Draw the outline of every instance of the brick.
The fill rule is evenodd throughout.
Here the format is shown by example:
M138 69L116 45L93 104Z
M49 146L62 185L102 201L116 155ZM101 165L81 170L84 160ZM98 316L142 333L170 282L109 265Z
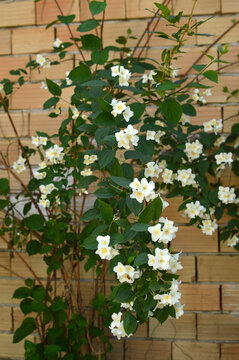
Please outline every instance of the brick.
M183 267L184 268L176 273L179 275L180 275L180 280L183 282L191 282L195 280L195 258L192 256L181 256L180 259L180 261Z
M134 359L141 360L149 359L152 360L158 360L160 353L160 360L166 360L170 359L171 351L170 342L145 340L139 341L127 340L126 343L126 359L129 360L136 360Z
M208 104L213 103L228 103L236 101L234 100L236 99L231 99L227 100L228 94L227 94L223 92L223 88L224 86L228 86L230 91L237 89L238 87L238 77L235 75L228 75L220 74L219 77L218 84L212 83L212 82L208 80L204 80L201 82L205 85L209 86L213 86L212 89L212 95L208 97L207 96L207 100Z
M238 56L239 52L239 46L235 46L231 45L230 44L228 53L224 54L221 59L230 62L227 64L219 63L220 74L221 73L234 73L239 72L239 60ZM238 62L237 63L233 65L231 64L229 63L234 63L234 62ZM224 68L225 66L225 70L220 68Z
M208 343L204 343L181 342L178 341L173 343L173 350L172 356L173 354L172 360L185 360L189 359L198 360L204 359L211 360L219 360L219 344Z
M206 0L201 0L196 3L196 4L195 8L193 12L194 15L216 14L220 12L220 0L210 0L210 3ZM193 3L191 0L173 0L174 15L175 13L175 16L178 12L183 11L183 15L187 15L191 14Z
M4 307L0 307L0 330L10 331L12 327L11 313L11 309L12 308L3 306Z
M157 319L151 318L149 322L149 336L153 338L178 339L195 339L196 335L196 321L195 314L191 314L187 313L178 319L172 319L168 320L161 325Z
M23 341L19 342L21 343L13 344L13 334L5 334L1 333L0 336L0 345L1 343L0 350L0 356L10 358L8 357L15 358L23 357L24 353L24 343Z
M11 164L18 159L19 153L19 146L17 142L18 141L14 141L10 142L6 140L1 140L0 143L0 150L6 159L9 164Z
M222 284L222 307L224 311L239 311L239 284L234 284L228 285L224 284L223 286Z
M63 120L63 119L67 117L66 113L58 117L53 119L48 117L48 112L44 112L40 113L30 113L30 126L29 133L30 131L30 136L34 136L36 135L36 131L43 131L51 135L55 134L58 130L60 125Z
M239 344L221 344L221 360L238 360L239 356Z
M232 247L227 246L227 241L223 242L224 241L220 241L220 252L223 253L229 253L235 255L233 254L237 254L237 250L236 250Z
M12 111L11 116L14 122L14 124L19 135L20 136L26 136L28 133L28 113L24 112L13 112ZM10 124L9 118L8 118L7 114L3 113L0 113L0 137L10 138L15 137L15 133Z
M112 352L107 354L107 360L122 360L123 358L123 354L124 352L123 347L124 343L123 341L113 340L111 342L113 346Z
M223 117L224 123L223 121L224 127L224 132L228 132L227 133L231 131L231 127L235 124L239 122L239 116L238 107L234 106L224 106L223 111Z
M124 19L125 17L125 1L111 0L107 2L107 6L105 12L105 18L106 20L115 19ZM80 5L81 21L83 21L92 17L92 16L89 10L88 0L80 0ZM95 18L99 19L103 19L102 18L103 13L99 13L101 14L95 16Z
M209 37L205 36L201 36L197 37L197 41L199 45L206 44L210 44L213 42L220 36L232 25L232 20L236 17L227 16L222 17L216 17L206 22L199 27L198 30L201 33L205 33L213 35ZM233 29L228 32L221 40L220 38L220 43L226 43L237 42L238 40L238 25L236 25Z
M16 26L31 25L35 24L35 11L34 2L30 1L19 1L15 2L1 2L0 5L0 12L1 16L0 21L0 27L7 27Z
M43 277L47 277L46 271L47 267L44 261L43 260L43 256L39 255L29 256L28 254L22 253L20 254L30 267L34 270L38 277L42 278ZM23 262L18 256L14 255L14 258L12 258L12 270L13 270L20 274L24 277L33 277L32 273L30 271Z
M47 24L57 19L57 15L60 15L60 12L54 0L47 0L45 1L40 1L36 3L36 20L37 24ZM58 0L58 2L65 16L66 15L75 14L76 16L75 20L73 21L78 21L80 20L79 11L79 1L77 0L72 0L68 1L64 0Z
M14 95L12 99L12 109L18 109L16 110L27 109L42 109L43 103L52 96L51 95L47 90L45 90L40 88L40 83L33 83L31 84L26 84L17 91Z
M29 57L25 56L19 56L15 57L1 57L0 59L1 77L5 77L12 80L17 80L19 76L10 75L9 72L11 70L15 70L19 68L25 68L25 66L29 61Z
M12 174L9 174L9 179L10 183L11 193L14 193L20 190L22 190L22 188L20 184ZM27 185L30 179L30 175L28 170L27 170L20 174L20 178L22 182L26 185ZM7 172L4 170L0 170L0 177L8 177Z
M218 248L218 238L216 232L210 237L202 233L200 229L193 227L179 226L178 231L175 238L171 244L173 251L182 251L183 253L188 252L217 252Z
M197 256L198 270L198 281L218 281L235 282L239 280L238 270L239 262L239 256Z
M201 125L206 121L208 121L214 118L218 119L222 118L221 107L213 106L209 105L211 106L206 106L196 107L197 115L196 117L191 117L190 120L193 125ZM210 97L207 97L207 101L209 98ZM212 88L212 92L214 91Z
M225 13L235 13L239 12L239 4L237 0L222 0L222 12Z
M215 285L209 284L211 285L189 284L181 284L180 289L182 294L181 303L185 305L184 310L199 311L215 311L220 310L220 302L219 285Z
M31 80L34 81L45 80L46 78L56 80L60 79L64 79L66 76L66 71L72 70L73 66L73 56L71 55L66 55L64 59L65 60L59 60L59 56L57 55L47 55L47 58L51 61L58 61L62 62L58 65L53 65L49 68L45 69L41 68L39 72L39 70L32 70L31 75Z
M12 48L13 54L35 53L39 53L49 51L47 50L52 50L54 39L54 29L50 27L47 31L44 27L37 28L15 29L13 29L12 35Z
M14 291L19 287L24 286L24 284L22 280L10 279L2 279L1 277L0 282L0 286L1 290L0 295L0 303L11 304L15 304L19 302L19 300L15 299L12 298Z
M157 10L157 8L151 0L146 0L142 1L138 0L126 0L126 16L128 19L131 18L151 18L153 14L148 10L155 11ZM172 4L168 5L172 8Z
M12 53L11 52L11 34L10 30L4 30L0 31L0 55L4 55Z
M0 264L1 264L9 269L10 269L10 256L8 252L0 252ZM11 275L10 271L9 271L5 269L0 266L0 276L9 276Z
M233 340L239 341L239 318L229 314L209 314L203 313L205 314L198 314L198 340L226 340L228 341Z

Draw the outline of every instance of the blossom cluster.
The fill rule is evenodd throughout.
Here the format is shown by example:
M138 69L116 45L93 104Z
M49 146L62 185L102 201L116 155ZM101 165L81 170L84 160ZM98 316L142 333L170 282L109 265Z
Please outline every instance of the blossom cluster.
M215 219L214 220L208 219L204 219L206 220L202 220L202 225L201 223L200 228L204 234L208 235L212 235L214 232L218 227L218 226Z
M142 203L144 199L147 201L149 201L155 198L156 196L155 191L154 193L155 183L152 181L148 182L146 178L142 178L141 181L136 178L135 178L133 182L129 183L131 184L129 185L133 192L129 195L132 199L136 199L139 203Z
M52 191L56 189L54 185L54 184L51 183L47 185L40 185L39 189L41 193L41 196L39 201L39 205L40 205L45 208L49 208L50 204L50 202L48 198L47 200L47 195L51 193Z
M153 77L154 75L155 77L156 73L154 70L151 70L147 76L147 74L143 74L142 79L142 83L148 83L150 81L152 85L155 84L155 81Z
M46 150L46 157L48 161L51 161L55 163L55 164L63 161L64 154L63 150L64 151L63 147L58 146L60 145L54 144L53 146Z
M115 99L112 99L111 104L111 105L113 108L113 109L111 113L115 118L118 115L122 114L126 122L129 122L130 118L134 115L133 110L132 112L129 106L126 106L126 103L122 101L119 101Z
M134 270L136 269L130 265L124 265L120 262L118 262L118 263L113 269L114 273L115 272L120 283L124 283L124 282L132 284L134 281L134 280L139 278L142 274L142 272L138 270Z
M153 161L151 162L146 163L146 167L144 173L144 174L146 178L149 177L154 177L158 178L159 177L159 173L163 172L162 171L162 170L158 164L159 163L157 163Z
M126 128L115 133L115 137L118 143L118 147L121 148L129 149L131 143L133 146L137 146L138 144L139 138L136 134L138 133L138 130L133 127L132 125L128 125L127 128Z
M162 242L166 244L176 237L176 232L178 231L178 227L174 227L174 222L165 218L161 217L156 225L148 227L148 231L151 235L152 241L155 242Z
M119 340L123 337L129 337L133 335L133 334L128 335L125 331L123 324L123 321L121 320L122 316L122 312L117 313L113 313L112 316L112 321L110 327L109 327L113 335L117 337L118 341Z
M185 152L189 160L194 160L199 158L203 151L203 145L199 142L198 138L196 141L189 143L189 142L185 144L185 148L184 152Z
M207 132L214 132L216 134L222 130L223 128L223 126L222 119L217 119L219 120L213 119L211 120L203 123L204 131Z
M149 254L148 255L148 265L152 267L154 271L155 270L169 270L173 273L175 273L183 268L181 264L178 260L179 258L179 254L170 254L169 250L165 248L165 249L156 248L155 251L155 255Z
M108 235L104 236L97 236L96 241L97 239L98 244L96 252L96 254L100 256L101 259L110 260L114 258L115 256L119 254L119 251L113 247L109 245L110 243L110 236Z
M200 90L195 88L194 93L192 97L193 100L199 102L203 104L206 104L207 101L206 100L201 94L200 96ZM211 89L206 89L203 93L203 95L210 96L211 96Z
M234 235L228 239L227 242L227 246L232 247L236 246L239 242L239 237L235 235Z
M37 136L32 136L32 144L38 147L41 145L44 145L44 147L47 143L48 138L47 137Z
M90 155L86 154L84 155L84 159L83 163L86 165L89 165L93 163L98 160L98 159L97 155Z
M131 76L131 72L123 66L117 65L111 67L111 71L112 77L119 77L119 85L122 86L129 86L129 82L128 82Z
M220 154L216 154L215 157L217 165L222 165L220 164L224 165L227 164L231 165L233 161L232 155L234 155L230 152L226 153L227 152L221 152ZM223 167L224 169L224 166Z
M51 63L49 59L46 58L40 54L39 53L36 57L36 60L35 60L37 64L44 68L50 68Z
M202 205L201 205L199 201L195 201L197 202L191 202L186 204L186 210L184 212L185 215L191 219L198 217L203 218L205 218L206 208Z
M46 175L46 171L38 171L41 170L45 169L47 165L46 164L44 161L40 163L38 169L34 170L34 174L33 172L35 178L40 180L45 178L47 174Z
M13 168L17 173L21 173L26 170L26 165L25 167L26 159L24 158L20 155L17 161L13 163Z
M234 188L219 186L218 195L219 200L221 200L223 204L236 203L238 202L236 198L235 190Z

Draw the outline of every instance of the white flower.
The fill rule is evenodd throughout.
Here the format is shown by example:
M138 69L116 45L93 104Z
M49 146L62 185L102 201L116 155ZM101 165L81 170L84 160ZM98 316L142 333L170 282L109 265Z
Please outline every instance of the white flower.
M92 175L93 173L91 169L90 168L86 168L86 169L81 171L80 174L85 177L88 176Z
M54 146L49 148L46 152L46 156L48 160L49 161L53 161L54 163L58 163L62 161L63 159L64 154L63 151L64 150L63 147L59 147L56 143Z
M180 318L184 313L183 307L186 305L181 305L181 303L179 302L177 303L176 303L174 307L175 307L176 317L176 319Z
M97 239L98 244L98 248L107 247L109 246L110 240L110 236L108 235L104 236L97 236L96 241Z
M66 83L69 87L71 85L73 81L69 78L69 76L70 72L68 71L66 71Z
M144 173L145 175L145 177L156 177L158 178L160 172L162 172L162 169L154 162L149 162L146 164L146 168Z
M83 163L86 165L89 165L93 163L98 160L98 159L97 155L90 155L86 154L84 155L84 159Z
M212 235L214 231L218 228L218 225L216 224L216 220L212 220L208 219L202 221L202 225L200 227L203 233L207 235Z
M161 137L165 135L165 132L160 130L155 134L155 141L159 144L160 143Z
M129 122L130 118L134 115L133 110L132 112L129 106L127 106L123 113L123 116L126 122Z
M171 272L174 274L179 270L183 269L183 267L179 261L178 261L180 253L176 254L171 255L170 261L169 263Z
M48 88L45 82L43 81L42 80L40 89L44 89L44 90L48 89Z
M53 44L54 47L57 48L61 47L61 45L63 42L58 38L57 37Z
M151 235L152 241L155 242L159 240L160 240L162 233L162 227L160 223L157 224L148 228L148 231Z
M194 142L190 143L186 143L185 145L185 149L184 151L187 156L189 160L194 160L199 158L203 151L203 145L198 141L200 140L195 140Z
M219 138L215 141L214 145L220 147L220 145L226 141L226 137L222 135L223 136L217 137Z
M146 83L150 80L149 79L147 74L143 74L142 79L142 83Z
M133 128L133 126L132 125L128 125L127 128L115 133L115 136L118 143L118 146L119 148L124 147L122 148L129 149L130 147L131 142L133 146L137 146L139 139L140 138L136 135L138 132L138 130Z
M234 188L219 186L218 196L219 200L220 200L225 204L234 203L236 199L235 189Z
M192 173L192 169L190 167L189 169L185 169L179 170L178 169L176 179L181 182L181 183L183 187L189 185L196 185L195 178L196 175Z
M207 89L202 93L207 96L211 96L212 95L211 90L212 89Z
M216 134L223 129L223 126L222 119L217 119L219 120L213 119L211 120L203 123L204 129L205 132L209 132L213 131Z
M189 217L190 218L194 218L198 216L202 218L203 217L205 217L206 208L205 207L201 205L199 201L194 202L196 203L192 202L186 204L186 210L184 211L185 215Z
M77 119L80 115L80 113L77 108L73 108L72 110L73 116L72 114L72 119Z
M112 112L110 113L115 117L120 114L124 111L126 110L126 103L121 101L117 101L116 99L113 99L111 103L111 104L113 108Z
M122 314L120 311L118 314L113 312L112 317L113 322L112 320L110 327L109 327L113 335L117 337L118 341L119 340L123 337L128 337L132 336L132 334L128 335L125 331L123 325L123 321L121 320L122 316Z
M0 83L0 92L1 94L4 90L4 85Z
M155 136L156 132L154 131L147 130L146 135L146 140L154 140L155 138Z
M35 60L37 64L38 64L44 68L49 68L51 63L50 63L49 59L46 58L40 54L39 53L36 57L36 60Z
M17 173L21 173L26 170L26 166L25 165L26 159L24 158L20 155L17 161L13 163L13 168Z
M188 115L182 114L180 121L182 125L190 124L190 117Z
M162 249L156 248L155 252L155 256L148 254L148 265L153 267L154 270L168 270L170 267L170 262L171 256L168 250L169 249Z
M169 184L173 184L173 171L166 168L165 168L162 174L162 179L164 183Z
M166 218L161 217L159 220L159 223L163 223L163 230L161 235L160 236L160 241L166 244L171 241L176 237L176 232L178 231L178 227L176 227L174 226L174 222L169 220Z
M227 153L224 152L216 155L215 156L215 157L217 165L219 165L223 163L226 163L230 165L233 161L232 156L233 154L231 152Z
M227 240L227 246L232 247L236 246L239 242L239 237L235 235L233 236Z
M138 179L134 179L134 180L130 185L130 186L133 191L133 193L129 196L134 199L135 199L139 202L142 203L144 199L145 198L151 194L153 192L154 194L154 191L155 185L153 181L148 182L146 178L142 178L141 182L138 181ZM138 186L136 185L137 183L138 185Z
M112 77L114 77L119 76L120 72L119 73L120 67L119 65L114 65L116 66L112 66L111 69L111 73Z

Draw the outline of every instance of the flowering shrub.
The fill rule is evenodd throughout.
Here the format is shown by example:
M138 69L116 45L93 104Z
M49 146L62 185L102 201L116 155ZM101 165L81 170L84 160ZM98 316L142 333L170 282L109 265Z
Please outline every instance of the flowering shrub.
M28 315L14 334L14 342L18 342L37 330L39 334L39 342L35 344L29 340L25 341L25 359L97 359L110 350L107 328L119 339L132 336L139 325L154 316L161 324L170 317L179 318L183 313L177 271L182 269L178 254L173 254L170 245L178 229L172 221L162 216L163 209L169 205L161 196L183 195L184 201L180 207L190 219L190 224L197 223L204 233L211 234L217 227L215 217L219 220L226 208L232 216L237 216L236 209L238 189L209 184L206 173L217 177L228 163L237 171L238 138L234 131L228 138L222 139L218 133L222 127L221 120L211 120L202 127L190 125L189 116L196 116L195 102L203 106L211 93L210 87L202 84L201 78L217 82L217 73L207 68L218 60L208 55L210 62L204 65L193 65L197 76L175 79L178 70L172 66L172 61L177 59L187 36L195 35L196 28L202 23L192 24L192 14L185 25L179 26L182 13L172 16L166 6L156 3L158 10L155 15L167 21L176 30L171 36L158 31L157 36L172 38L177 45L163 51L160 63L134 56L137 46L133 52L127 46L127 39L132 38L131 31L116 40L119 46L103 47L102 31L104 22L95 20L94 16L105 11L106 2L91 1L89 7L93 18L85 21L77 28L80 37L64 43L59 38L54 41L54 52L59 54L59 62L52 62L40 53L26 66L35 71L56 65L65 57L68 48L75 44L83 58L77 66L67 72L64 81L54 82L48 79L40 87L48 90L52 95L42 107L49 110L49 118L65 117L57 134L51 136L41 132L32 137L32 147L23 146L16 130L10 114L8 96L26 80L26 69L15 69L10 73L20 77L14 82L4 78L1 82L0 104L6 112L17 137L21 153L19 159L11 165L1 153L1 165L22 185L22 191L14 197L10 193L8 179L0 179L0 208L6 214L1 231L1 238L8 243L14 254L24 260L18 249L24 249L29 256L40 254L47 266L46 283L27 265L34 278L25 280L25 285L15 291L14 298L21 299L20 308L24 315ZM95 267L96 276L93 282L92 299L87 308L82 304L81 263L86 272ZM72 88L71 103L66 112L58 105L65 87ZM238 221L233 219L233 224L225 229L224 236L234 236L233 244L237 242ZM68 26L74 19L74 15L60 15L57 21ZM26 186L22 181L21 175L28 168L32 178ZM58 295L56 278L60 276L64 283L64 291ZM37 168L31 167L31 159L37 153L41 161ZM115 279L108 296L106 287L108 275ZM92 200L92 190L95 200L91 208L86 209L88 199ZM117 58L109 59L109 51L118 52ZM219 52L222 56L228 50L218 47ZM82 34L96 29L96 36L92 33ZM6 233L12 241L7 242ZM86 54L90 56L90 60L86 60ZM236 140L234 147L230 144Z

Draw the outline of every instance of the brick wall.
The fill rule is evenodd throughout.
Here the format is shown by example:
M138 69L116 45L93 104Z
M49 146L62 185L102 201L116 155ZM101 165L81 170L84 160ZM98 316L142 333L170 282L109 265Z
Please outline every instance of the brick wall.
M145 359L176 360L192 359L219 360L239 360L239 255L218 241L218 233L210 237L203 235L198 229L186 227L185 219L176 211L181 199L172 199L165 215L180 225L178 234L172 245L175 251L183 250L182 261L184 268L181 272L183 303L185 303L185 315L179 320L169 320L162 326L153 320L140 328L132 339L115 343L114 352L110 358L117 360ZM45 30L45 25L55 19L58 12L53 0L44 0L36 3L32 0L0 1L0 79L7 76L10 69L21 67L38 53L42 53L55 60L55 55L50 54L53 41L57 37L64 40L68 39L67 29L61 25ZM66 60L58 67L30 73L30 81L14 95L11 101L12 117L24 143L28 143L37 130L54 133L59 125L59 120L51 119L41 110L43 101L48 97L47 93L40 89L40 82L46 77L54 79L64 78L65 73L79 56L75 50L67 56ZM186 44L185 53L178 63L182 72L186 71L193 60L197 58L210 42L214 40L231 25L232 19L239 20L239 0L198 0L195 12L195 22L214 14L213 19L203 25L200 32L213 33L212 37L194 37ZM15 288L21 286L21 282L7 271L0 269L0 359L18 359L23 357L23 344L12 345L12 333L19 325L22 318L17 302L11 298ZM144 8L153 8L153 0L108 0L108 5L104 35L106 44L110 44L118 35L122 35L129 26L133 30L133 35L139 36L147 23L150 14ZM238 87L239 64L220 71L220 82L214 88L207 107L199 108L196 123L201 123L214 117L225 119L239 111L236 103L226 103L226 96L222 92L222 86L229 85L231 89ZM0 112L0 149L8 153L11 162L18 158L18 144L13 144L8 149L8 139L14 137L14 133L9 126L7 116ZM80 6L77 0L59 0L65 14L76 13L76 23L72 28L74 33L79 22L89 17L87 0L80 0ZM11 258L5 244L0 241L0 259L1 263L26 277L31 275L18 258ZM231 43L230 52L224 59L234 62L239 52L239 25L221 39L222 43ZM158 59L164 46L170 45L169 41L152 38L147 54ZM172 0L170 6L174 12L183 10L187 14L191 12L192 0ZM45 277L45 268L36 255L28 260L40 277ZM86 275L83 283L85 299L90 298L90 281ZM228 132L233 122L238 122L239 117L225 122L223 131ZM228 185L234 179L227 173L224 177L224 183ZM14 179L10 178L13 190L18 191L18 185ZM70 96L72 91L66 88L64 96L67 100ZM27 181L30 175L26 172L22 174L22 181ZM210 51L214 56L218 53L215 45ZM159 28L164 32L165 26L161 21ZM5 175L0 169L0 176ZM59 278L59 292L61 284Z

